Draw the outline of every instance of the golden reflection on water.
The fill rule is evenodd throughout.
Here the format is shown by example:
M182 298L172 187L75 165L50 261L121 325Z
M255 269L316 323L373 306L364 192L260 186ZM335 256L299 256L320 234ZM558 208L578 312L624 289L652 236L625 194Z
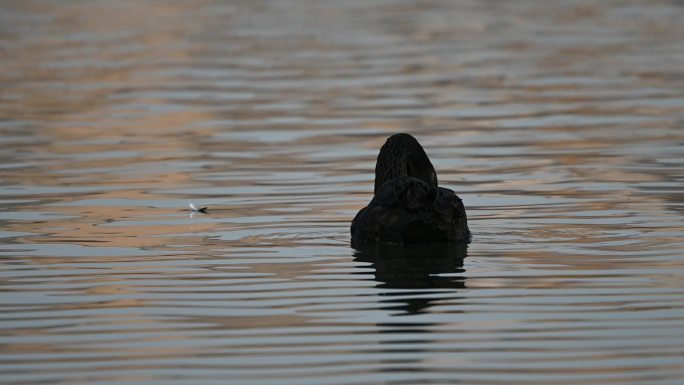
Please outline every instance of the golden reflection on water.
M684 138L683 11L678 2L422 2L384 1L298 1L7 2L0 13L0 235L1 239L0 373L9 383L66 382L111 383L439 383L676 383L681 380L682 278L682 161ZM464 198L475 242L452 258L439 259L439 250L421 250L421 264L401 257L399 251L354 251L349 248L348 221L370 198L375 155L387 136L400 130L416 134L435 163L440 181ZM209 215L189 215L187 200L209 207Z

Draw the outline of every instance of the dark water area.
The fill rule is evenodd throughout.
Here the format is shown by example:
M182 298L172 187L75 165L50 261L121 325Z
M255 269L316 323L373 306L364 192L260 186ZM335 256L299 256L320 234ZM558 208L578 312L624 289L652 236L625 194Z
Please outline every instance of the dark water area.
M615 384L682 384L684 377L684 4L679 1L144 1L30 1L4 1L0 10L0 383L5 384ZM350 246L349 223L372 196L375 156L386 138L397 132L410 132L420 140L435 166L441 185L455 190L464 201L473 238L471 245L399 249L393 245L354 251ZM189 214L188 201L209 207L209 214Z

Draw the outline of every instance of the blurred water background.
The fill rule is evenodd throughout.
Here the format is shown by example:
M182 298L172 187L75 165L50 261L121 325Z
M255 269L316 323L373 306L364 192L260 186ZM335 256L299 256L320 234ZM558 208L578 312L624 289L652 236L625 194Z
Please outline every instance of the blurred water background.
M682 1L365 1L29 1L2 1L0 27L0 384L574 384L681 384L684 379L684 5ZM367 254L350 249L348 227L353 215L371 199L375 156L387 135L409 131L421 141L436 167L441 184L458 192L467 207L474 243L447 256L425 249L421 258L401 257L392 247ZM209 206L209 215L188 215L187 201Z

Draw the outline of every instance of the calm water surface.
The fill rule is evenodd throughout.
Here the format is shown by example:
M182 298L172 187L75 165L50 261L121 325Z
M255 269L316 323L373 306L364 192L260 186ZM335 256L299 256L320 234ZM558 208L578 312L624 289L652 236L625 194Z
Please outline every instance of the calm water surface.
M189 2L149 1L6 1L0 13L0 382L4 384L648 384L682 384L684 378L684 4L679 1L391 1L197 1ZM416 134L432 158L442 183L458 192L466 204L475 241L467 248L355 251L349 247L349 220L370 200L375 155L387 136L400 130ZM188 215L187 200L210 207L209 215Z

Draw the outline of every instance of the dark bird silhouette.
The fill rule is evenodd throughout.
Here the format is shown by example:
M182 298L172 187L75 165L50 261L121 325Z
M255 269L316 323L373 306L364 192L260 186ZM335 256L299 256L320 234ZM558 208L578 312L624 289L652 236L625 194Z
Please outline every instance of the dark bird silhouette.
M464 206L460 198L451 190L438 186L437 176L433 166L423 148L413 136L403 133L390 136L380 150L376 163L374 196L370 203L357 214L351 225L352 246L358 248L364 245L379 243L414 244L427 243L469 243L471 238Z

